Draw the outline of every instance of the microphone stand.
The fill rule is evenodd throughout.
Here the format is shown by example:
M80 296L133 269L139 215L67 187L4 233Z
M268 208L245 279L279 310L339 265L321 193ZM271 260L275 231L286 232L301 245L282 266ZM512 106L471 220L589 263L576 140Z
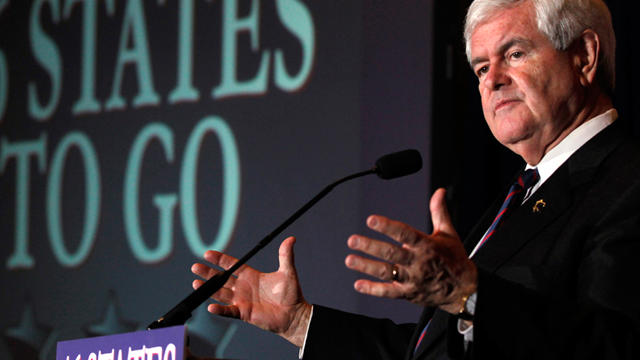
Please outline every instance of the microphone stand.
M224 285L232 274L258 252L267 245L278 235L338 185L349 180L360 177L379 172L378 165L372 169L356 173L345 177L334 182L326 187L298 210L273 231L262 239L256 246L240 259L231 267L223 272L212 277L201 286L190 294L163 316L148 325L148 330L185 324L188 319L192 316L192 312L201 304L209 298Z

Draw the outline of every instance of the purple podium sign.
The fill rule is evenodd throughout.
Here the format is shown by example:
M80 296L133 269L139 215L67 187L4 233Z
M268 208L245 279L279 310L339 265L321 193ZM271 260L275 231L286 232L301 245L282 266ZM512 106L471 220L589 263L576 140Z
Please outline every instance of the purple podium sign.
M185 354L186 326L175 326L166 328L90 338L58 342L56 360L184 360Z

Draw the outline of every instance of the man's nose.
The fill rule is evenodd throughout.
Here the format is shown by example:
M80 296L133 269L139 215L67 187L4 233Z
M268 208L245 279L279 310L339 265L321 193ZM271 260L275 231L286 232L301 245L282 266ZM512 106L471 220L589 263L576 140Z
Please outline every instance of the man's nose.
M483 84L487 89L492 90L499 90L502 86L506 85L510 82L510 78L507 73L505 68L500 64L495 64L490 66L488 71L485 76L483 80Z

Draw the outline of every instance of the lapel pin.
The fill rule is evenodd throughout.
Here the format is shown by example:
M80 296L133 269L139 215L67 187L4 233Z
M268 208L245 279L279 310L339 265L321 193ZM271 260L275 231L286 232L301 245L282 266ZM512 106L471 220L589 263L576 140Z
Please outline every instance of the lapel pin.
M533 209L533 213L540 213L542 209L546 207L546 203L543 199L539 199L533 206L532 211Z

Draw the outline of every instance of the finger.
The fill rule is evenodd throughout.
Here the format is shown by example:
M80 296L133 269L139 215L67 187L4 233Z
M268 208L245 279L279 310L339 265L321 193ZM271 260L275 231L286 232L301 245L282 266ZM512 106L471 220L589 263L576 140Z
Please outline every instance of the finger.
M235 287L236 280L234 277L230 277L224 285L219 291L226 288L227 289L231 289L234 285ZM194 290L198 290L197 289L204 284L204 280L196 279L191 282L191 288L192 286Z
M348 268L377 278L381 280L388 281L393 280L392 269L393 271L393 265L389 263L365 258L354 254L350 254L345 258L345 263Z
M231 303L233 299L234 292L232 289L233 285L230 285L228 281L224 287L215 292L211 297L215 300L225 303ZM195 291L204 284L203 280L196 279L192 282L192 286ZM236 280L231 280L234 282Z
M234 292L232 289L228 288L221 288L212 295L213 299L222 303L229 304L233 304Z
M220 267L227 270L233 266L238 260L234 257L228 255L218 251L209 250L204 253L204 259L211 263ZM238 276L246 271L256 271L250 267L246 265L242 265L239 269L233 273Z
M279 271L283 271L285 273L295 273L295 268L294 253L293 248L296 240L295 237L287 237L281 244L279 250Z
M410 245L414 245L427 238L427 235L402 222L397 221L378 215L372 215L367 218L367 226L372 229L389 237L398 242Z
M347 241L349 248L360 251L372 256L379 258L388 262L398 264L407 265L411 262L412 253L401 247L382 241L373 239L358 235L352 235Z
M438 188L433 194L430 201L430 209L434 233L441 232L448 234L457 234L450 217L446 203L446 190L442 188Z
M212 277L221 272L208 266L204 264L198 263L194 263L191 268L191 272L196 275L206 280L207 280Z
M361 279L354 282L354 289L359 292L364 294L378 297L395 298L402 298L402 293L401 288L395 283L384 283Z
M191 271L192 273L206 280L208 280L214 276L222 273L222 271L217 270L210 267L206 265L198 263L192 264ZM225 286L233 286L237 278L231 275L225 284Z
M193 280L192 284L192 288L195 290L196 290L204 284L204 282L203 280L195 279L197 280Z
M210 313L227 317L240 319L240 311L237 306L229 305L214 304L210 304L207 309Z

